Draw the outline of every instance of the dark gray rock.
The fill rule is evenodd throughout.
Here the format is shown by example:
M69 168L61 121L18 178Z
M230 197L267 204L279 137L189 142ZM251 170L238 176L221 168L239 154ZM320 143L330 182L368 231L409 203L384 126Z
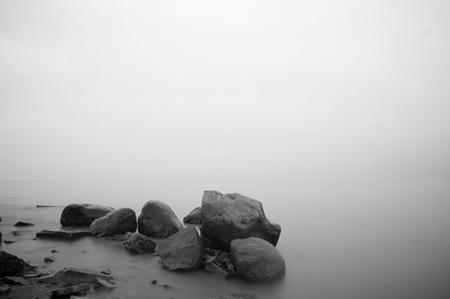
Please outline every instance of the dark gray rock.
M90 230L93 235L97 235L103 237L107 237L124 234L128 232L135 232L137 228L136 214L133 209L127 208L122 208L113 211L100 218L96 219L90 226Z
M4 281L11 284L23 285L27 285L30 283L27 280L21 277L13 276L5 276L4 279Z
M16 256L8 253L4 251L0 251L0 277L7 276L20 276L35 272L36 267L32 266Z
M129 233L125 234L125 238L122 244L126 248L137 253L143 254L144 253L153 253L157 244L157 242L150 238L144 235L134 232L135 233L127 232Z
M177 233L163 240L158 243L158 253L165 268L169 270L182 270L189 271L197 269L202 263L204 256L204 248L203 243L196 229L192 226L188 226Z
M0 244L2 240L2 233L0 231Z
M201 213L202 217L201 234L206 247L217 248L229 251L230 247L230 242L235 239L253 237L263 238L276 247L281 231L281 227L277 224L271 223L266 217L261 202L243 195L235 193L231 194L225 194L215 191L204 191L202 202Z
M184 223L196 224L200 224L201 222L201 207L197 207L188 214L183 220Z
M285 273L285 263L284 259L277 249L270 243L262 239L254 237L243 239L236 239L231 242L231 257L237 272L241 277L250 282L264 282L276 279Z
M149 237L168 237L178 232L183 228L182 224L177 217L171 208L166 204L158 200L149 200L144 206L138 219L138 232Z
M64 208L61 215L60 222L62 226L90 226L93 221L105 215L114 210L114 208L100 205L86 204L70 204Z
M228 294L223 294L218 297L210 298L213 299L255 299L256 297L252 295L246 295L238 294L226 293Z
M112 276L85 269L69 268L64 268L64 269L54 274L40 278L38 282L57 284L63 284L66 286L71 286L83 283L95 283L97 278L110 282L114 281Z
M97 290L110 290L116 287L111 283L107 281L97 278L95 283L94 285L94 289Z
M11 290L11 288L5 285L0 285L0 296L4 296L8 294Z
M29 223L20 221L15 224L14 225L14 226L19 227L34 226L34 224L33 223Z
M204 267L205 271L209 272L213 274L222 278L228 278L232 277L236 275L234 264L232 262L230 253L220 250L214 250L210 248L205 249Z
M54 258L50 257L45 257L44 260L45 264L46 263L54 262Z
M85 231L77 230L71 231L65 230L61 231L47 230L43 230L43 231L36 233L36 237L39 238L57 239L66 240L72 240L88 236L92 236L90 231Z
M50 294L54 297L68 296L67 295L83 293L89 291L90 287L91 286L87 283L81 283L83 284L74 285L69 287L61 288L54 290Z

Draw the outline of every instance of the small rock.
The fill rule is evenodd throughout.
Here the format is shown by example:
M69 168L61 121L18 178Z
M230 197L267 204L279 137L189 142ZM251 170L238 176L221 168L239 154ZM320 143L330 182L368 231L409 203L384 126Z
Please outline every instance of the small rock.
M0 243L2 240L2 233L0 231Z
M45 257L44 260L45 264L46 263L54 262L54 259L51 257Z
M152 286L153 285L156 285L157 283L157 279L156 281L155 279L151 281Z
M12 231L12 235L15 236L19 235L21 234L17 231Z
M101 273L86 269L68 268L64 268L64 269L52 275L40 278L39 282L59 284L64 284L70 286L79 284L84 283L95 283L97 278L110 282L112 282L114 278L112 276L106 275Z
M2 218L0 216L0 221L2 221Z
M210 298L213 299L255 299L256 297L252 295L246 295L236 294L226 293L228 294L224 294L218 297Z
M54 250L51 250L52 253L55 253L59 251L52 249Z
M96 279L96 283L95 281L94 289L98 290L100 289L109 290L114 288L115 286L112 284L104 280L97 278Z
M46 205L37 205L36 208L45 208L50 207L54 207L56 206Z
M34 224L20 221L15 224L14 225L14 226L19 227L30 226L34 226Z
M67 295L76 294L81 292L85 292L89 291L90 287L91 286L87 283L84 283L80 284L64 288L57 289L52 291L52 296L57 297L65 296Z
M137 232L132 233L128 232L125 236L123 243L122 243L124 247L137 253L143 254L144 253L153 253L157 244L157 242L150 238Z
M9 240L4 240L3 242L6 244L11 244L16 242L17 241Z
M228 278L233 277L235 274L231 271L223 268L219 266L212 262L206 262L205 265L205 270L208 272L212 273L217 276L225 279Z
M110 269L107 269L103 270L99 273L107 275L111 275L112 271Z
M5 276L4 279L6 282L19 285L27 285L28 283L29 282L25 279L21 277L13 276Z

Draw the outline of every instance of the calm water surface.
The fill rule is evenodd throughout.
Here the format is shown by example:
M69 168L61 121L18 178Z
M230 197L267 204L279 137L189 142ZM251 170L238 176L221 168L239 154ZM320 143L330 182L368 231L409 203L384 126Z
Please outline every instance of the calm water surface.
M131 298L206 298L226 293L252 294L257 298L300 298L311 299L388 298L397 299L450 298L450 181L431 182L288 182L284 183L148 182L0 182L0 228L4 240L15 240L12 244L1 243L1 249L45 267L50 271L57 271L64 267L85 267L97 270L110 268L116 278L116 289L108 293L100 294L96 298L116 298L120 296ZM64 205L74 202L104 204L115 208L128 207L134 209L138 215L146 200L158 199L167 203L181 219L201 203L203 190L217 190L223 193L237 192L262 201L268 219L281 225L282 231L277 248L286 259L287 271L285 277L270 284L250 284L238 279L224 280L200 271L189 273L171 272L163 269L156 256L133 254L123 249L120 243L90 237L75 241L33 240L36 232L45 229L60 229L59 218ZM17 228L12 225L20 220L35 223L33 227ZM168 289L151 285L153 278L174 288ZM44 265L43 260L47 256L55 256L55 263ZM39 205L56 205L48 208L35 208ZM18 231L20 235L13 235L12 231ZM59 250L52 255L51 249Z

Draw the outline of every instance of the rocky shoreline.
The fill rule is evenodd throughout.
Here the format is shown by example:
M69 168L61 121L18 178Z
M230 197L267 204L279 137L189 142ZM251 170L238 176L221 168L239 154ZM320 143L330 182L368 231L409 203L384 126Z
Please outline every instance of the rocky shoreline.
M251 282L265 283L279 279L285 272L285 263L283 257L275 247L281 232L281 227L277 224L271 223L265 216L262 204L256 200L240 194L223 194L217 191L204 191L201 206L196 208L184 219L185 227L168 205L158 200L149 200L143 207L139 217L129 208L116 209L109 207L90 204L70 204L63 209L60 220L62 230L44 230L36 233L36 238L41 239L73 240L90 236L119 241L124 248L138 254L148 253L159 256L160 263L165 270L188 272L200 269L224 279L234 277ZM114 288L114 274L105 269L98 272L85 269L65 268L55 273L46 273L45 269L34 267L10 253L1 250L0 269L0 295L10 298L40 298L56 297L67 298L77 296L94 296L98 293ZM243 295L225 294L214 298L249 298ZM157 280L152 280L152 284L158 285ZM199 230L191 224L200 225ZM50 257L44 262L51 263ZM17 265L17 270L11 265Z

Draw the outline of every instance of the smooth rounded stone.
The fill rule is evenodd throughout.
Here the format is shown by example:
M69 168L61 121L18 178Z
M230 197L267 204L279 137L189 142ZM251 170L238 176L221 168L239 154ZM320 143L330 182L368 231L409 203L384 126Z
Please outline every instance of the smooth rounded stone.
M158 253L165 268L169 270L182 270L189 271L197 269L204 259L204 245L196 229L192 226L188 226L177 233L163 240L158 243Z
M236 239L231 242L231 257L237 272L241 277L250 282L263 282L273 280L284 274L286 268L284 258L274 246L268 242L262 239L254 237L243 239Z
M206 247L216 248L229 251L230 247L230 242L235 239L252 237L256 237L269 241L274 247L277 244L281 231L280 225L270 222L266 217L263 208L262 203L256 200L237 193L227 194L223 194L217 191L204 191L203 195L201 211L201 235Z
M97 235L103 237L107 237L124 234L128 232L135 232L137 227L136 215L133 209L127 208L122 208L113 211L100 218L94 220L90 226L90 231L93 235Z
M144 235L143 235L136 232L133 233L129 232L125 234L124 240L122 243L124 247L128 249L137 253L143 254L144 253L153 253L157 244L157 242L150 238Z
M70 204L63 209L60 220L60 224L63 226L90 226L93 221L99 218L104 216L114 210L114 208L100 205L86 204Z
M184 223L195 224L200 224L201 222L201 207L197 207L188 214L183 220Z
M174 234L183 229L183 225L169 206L163 202L158 200L149 200L144 206L138 219L138 232L149 237L168 237Z
M4 251L0 251L0 277L7 276L21 276L29 273L33 273L37 267L32 266L13 254L8 253Z

